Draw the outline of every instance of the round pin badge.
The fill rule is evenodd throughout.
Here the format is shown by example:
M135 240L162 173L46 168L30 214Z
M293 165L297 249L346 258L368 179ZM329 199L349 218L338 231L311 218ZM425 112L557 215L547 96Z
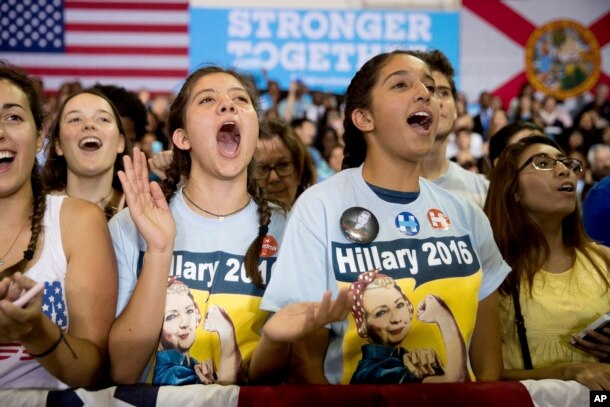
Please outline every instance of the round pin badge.
M365 244L372 242L376 238L379 231L379 222L370 210L360 207L351 207L344 211L340 220L340 226L346 238L351 241L356 243Z

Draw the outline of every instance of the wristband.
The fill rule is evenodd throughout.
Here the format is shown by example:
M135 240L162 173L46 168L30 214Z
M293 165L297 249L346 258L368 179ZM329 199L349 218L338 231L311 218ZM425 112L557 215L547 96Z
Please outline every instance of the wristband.
M56 350L60 343L64 338L63 331L58 325L56 325L59 330L59 338L45 351L39 354L34 354L30 353L31 356L37 358L41 358L47 356Z

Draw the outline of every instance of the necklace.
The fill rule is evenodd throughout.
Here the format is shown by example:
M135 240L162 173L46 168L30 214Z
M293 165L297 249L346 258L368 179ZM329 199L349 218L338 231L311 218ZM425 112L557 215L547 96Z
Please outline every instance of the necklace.
M101 199L94 203L99 206L104 207L106 203L112 196L114 192L114 190L115 189L111 188L110 193ZM65 194L69 197L73 197L67 190L67 188L65 188ZM80 198L78 199L82 199L84 198Z
M6 252L5 254L0 257L0 266L4 265L5 263L4 258L8 255L18 239L24 228L27 223L28 219L26 219L26 220L22 225L20 229L15 238Z
M249 204L251 200L251 196L249 198L245 205L233 212L226 214L216 214L202 208L198 205L187 195L185 190L183 188L182 192L187 201L188 201L197 208L203 212L213 216L217 217L219 222L223 222L224 221L226 217L236 214L241 211L245 209Z

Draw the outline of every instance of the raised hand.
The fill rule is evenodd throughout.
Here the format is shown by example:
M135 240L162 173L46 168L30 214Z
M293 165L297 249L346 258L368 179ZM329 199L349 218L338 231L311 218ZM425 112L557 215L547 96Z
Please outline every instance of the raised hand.
M166 251L172 249L176 232L175 223L168 204L158 183L149 181L145 155L137 146L133 151L134 159L124 155L124 165L125 171L119 171L118 175L124 190L131 217L148 246L148 251Z
M272 341L278 342L291 343L296 342L323 327L328 323L345 320L351 309L353 300L349 288L340 289L336 299L331 302L331 291L325 292L321 302L299 302L288 304L277 312L268 320L263 329L265 336Z
M151 171L161 179L165 179L166 177L165 172L170 166L173 159L173 150L166 150L160 152L153 157L148 160L148 164L150 167Z
M233 325L228 315L224 309L216 305L211 305L207 310L203 328L210 332L216 332L218 333L222 331L224 332L228 331L233 330Z

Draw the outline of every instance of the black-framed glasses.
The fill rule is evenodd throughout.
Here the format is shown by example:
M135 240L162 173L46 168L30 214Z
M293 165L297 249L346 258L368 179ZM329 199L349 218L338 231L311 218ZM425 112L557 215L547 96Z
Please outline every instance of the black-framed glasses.
M276 172L279 177L285 177L294 174L294 166L292 162L288 161L280 161L280 162L272 166L264 164L255 164L254 167L253 174L255 178L260 180L267 179L272 169Z
M547 171L554 170L558 162L560 162L567 168L574 173L578 173L583 171L583 164L580 160L572 158L565 158L557 159L550 157L543 153L539 153L530 157L518 170L518 174L524 169L531 163L536 170Z

